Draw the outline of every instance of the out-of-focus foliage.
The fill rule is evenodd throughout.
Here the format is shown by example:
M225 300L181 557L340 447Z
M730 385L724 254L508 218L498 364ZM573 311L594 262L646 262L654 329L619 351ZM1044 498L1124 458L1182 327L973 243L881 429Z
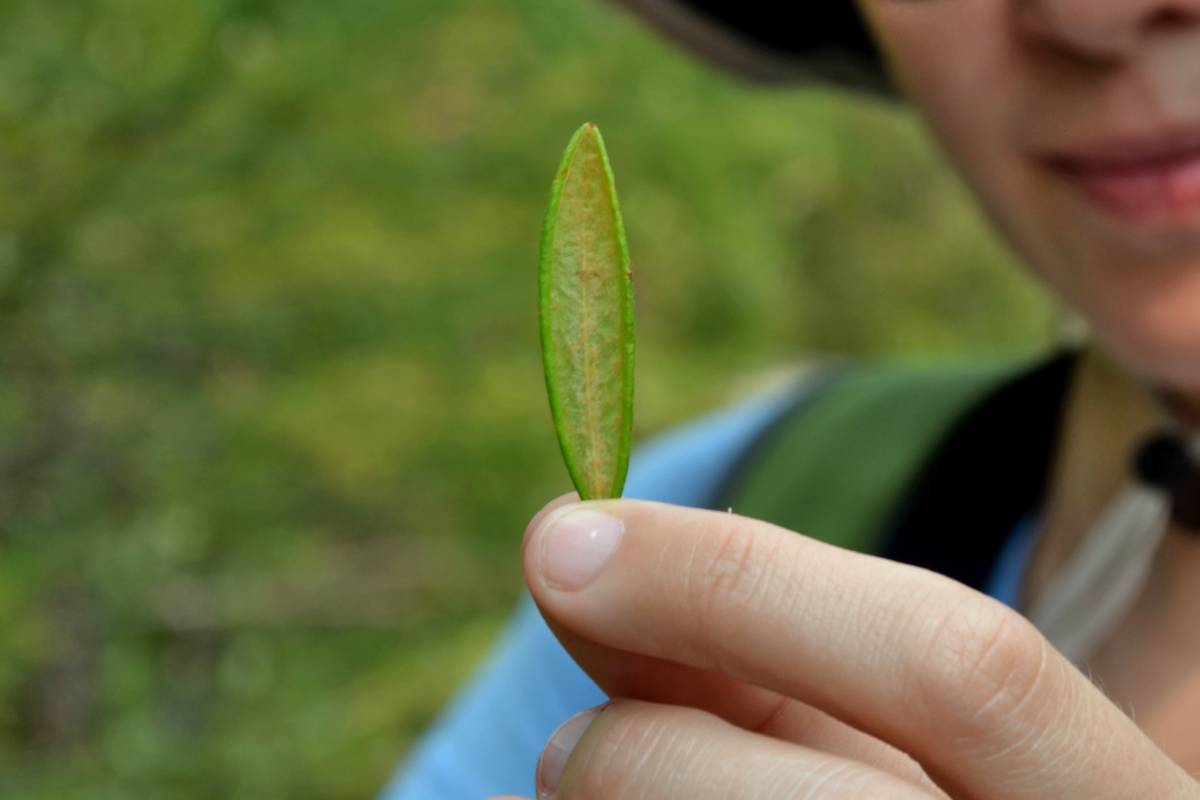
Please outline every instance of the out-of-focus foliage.
M524 520L546 498L567 488L546 408L536 337L536 249L546 192L563 140L585 119L602 124L621 185L638 280L639 438L726 400L754 374L820 351L862 356L1013 351L1044 339L1049 309L996 246L905 112L813 91L750 91L689 61L598 0L80 0L10 0L0 5L0 794L5 798L344 798L369 796L486 647L520 589L516 550Z

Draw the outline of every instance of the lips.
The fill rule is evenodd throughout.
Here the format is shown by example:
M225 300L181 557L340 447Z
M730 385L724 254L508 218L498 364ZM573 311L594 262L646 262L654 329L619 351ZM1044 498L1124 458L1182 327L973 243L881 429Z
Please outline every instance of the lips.
M1088 198L1106 211L1128 220L1143 223L1177 223L1200 222L1200 131L1115 140L1051 155L1045 161L1052 170L1069 181Z

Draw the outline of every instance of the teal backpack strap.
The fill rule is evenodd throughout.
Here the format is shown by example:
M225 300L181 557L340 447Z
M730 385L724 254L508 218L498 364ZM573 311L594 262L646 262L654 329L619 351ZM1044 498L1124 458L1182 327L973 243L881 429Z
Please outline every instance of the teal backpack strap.
M820 388L802 387L797 405L764 432L723 491L717 506L798 531L846 548L867 552L878 551L890 515L939 441L971 407L1028 366L1025 361L986 364L930 365L888 364L853 367L825 379Z

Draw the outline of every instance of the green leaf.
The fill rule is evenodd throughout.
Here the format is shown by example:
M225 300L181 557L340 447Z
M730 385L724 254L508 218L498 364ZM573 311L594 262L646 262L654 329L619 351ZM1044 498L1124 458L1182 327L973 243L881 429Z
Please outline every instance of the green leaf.
M629 256L610 164L598 128L589 122L580 128L569 142L553 185L541 243L539 286L541 340L547 390L558 440L569 474L580 496L586 500L619 497L625 483L632 433L634 370L633 292Z

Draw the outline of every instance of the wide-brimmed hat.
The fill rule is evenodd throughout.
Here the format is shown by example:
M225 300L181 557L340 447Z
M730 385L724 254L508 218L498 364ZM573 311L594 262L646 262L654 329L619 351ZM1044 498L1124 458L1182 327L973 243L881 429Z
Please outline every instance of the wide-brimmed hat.
M803 14L776 0L615 0L635 12L660 31L710 61L750 79L773 83L824 81L854 88L890 94L892 90L882 59L853 0L832 0Z

